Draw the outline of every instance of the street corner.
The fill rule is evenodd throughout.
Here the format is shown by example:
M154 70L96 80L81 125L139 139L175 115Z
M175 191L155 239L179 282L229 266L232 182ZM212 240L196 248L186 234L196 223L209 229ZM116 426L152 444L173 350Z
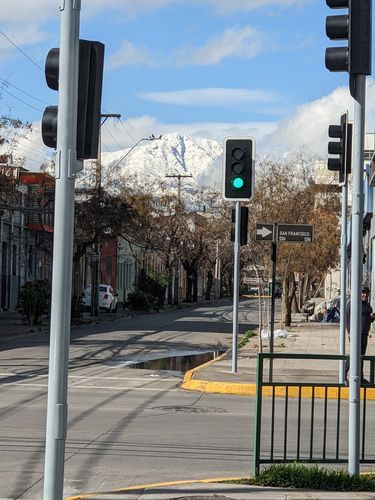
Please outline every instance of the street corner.
M215 371L209 371L205 372L206 369L219 364L228 356L228 352L226 352L216 358L194 368L186 372L182 383L180 386L181 389L200 392L225 394L249 396L252 396L256 394L256 388L254 383L240 382L231 382L220 380L220 372L223 370Z

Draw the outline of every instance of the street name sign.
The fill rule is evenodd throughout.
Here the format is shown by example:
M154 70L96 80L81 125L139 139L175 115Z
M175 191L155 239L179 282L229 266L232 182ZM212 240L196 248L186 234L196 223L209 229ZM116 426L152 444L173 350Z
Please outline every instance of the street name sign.
M300 242L309 243L313 242L314 225L305 225L283 224L277 224L276 235L276 242Z
M274 224L263 224L257 223L256 226L256 240L259 241L273 241L274 239Z

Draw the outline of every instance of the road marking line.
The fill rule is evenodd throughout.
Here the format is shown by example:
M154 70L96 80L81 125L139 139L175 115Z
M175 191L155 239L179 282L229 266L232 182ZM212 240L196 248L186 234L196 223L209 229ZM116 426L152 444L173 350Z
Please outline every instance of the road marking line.
M163 391L167 390L171 392L176 392L180 389L166 388L148 388L136 386L130 387L123 386L119 387L107 386L101 386L93 385L87 386L83 385L81 386L73 385L69 385L69 388L74 389L98 389L120 391L128 391L132 390L143 391L155 391L153 392ZM7 386L20 386L24 387L28 386L33 387L48 387L48 384L42 384L22 382L12 382L8 383L4 383L0 385Z
M87 375L89 376L79 375L69 375L69 378L86 379L91 379L112 380L132 380L153 381L161 381L168 382L172 379L161 378L157 377L152 377L151 378L148 374L146 377L115 377L97 376L93 376ZM173 380L176 377L172 377ZM145 378L148 377L150 378Z

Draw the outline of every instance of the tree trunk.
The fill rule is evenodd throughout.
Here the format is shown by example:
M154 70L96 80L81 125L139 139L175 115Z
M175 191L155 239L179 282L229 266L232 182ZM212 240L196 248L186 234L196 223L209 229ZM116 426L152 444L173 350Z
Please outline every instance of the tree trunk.
M187 289L186 302L192 302L193 300L193 291L192 293L193 285L193 280L190 274L187 274Z
M198 276L197 271L194 271L193 276L193 302L198 302Z
M291 326L292 318L292 305L295 298L296 288L296 284L293 273L285 275L283 282L282 308L282 322L285 327Z
M209 270L208 272L207 279L207 283L205 297L206 300L210 300L211 296L211 292L213 284L213 275L212 270Z
M167 297L167 301L168 305L172 305L173 303L173 276L171 270L168 273L168 286Z

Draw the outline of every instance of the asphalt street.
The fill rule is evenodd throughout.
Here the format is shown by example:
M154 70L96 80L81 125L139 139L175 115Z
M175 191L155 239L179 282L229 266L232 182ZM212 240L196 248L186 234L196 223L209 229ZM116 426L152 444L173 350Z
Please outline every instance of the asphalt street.
M72 330L69 375L69 417L66 447L65 480L64 495L70 496L83 491L96 491L154 482L215 477L248 475L251 467L250 455L252 446L251 435L253 405L251 399L236 396L194 393L179 389L181 379L177 373L132 369L127 366L128 361L150 358L164 353L214 349L230 346L232 334L231 309L229 305L210 306L184 309L117 320L105 323L89 325ZM0 360L0 411L2 425L0 429L0 498L31 500L42 500L47 386L48 348L48 333L8 339L1 343ZM255 326L257 315L256 302L241 303L241 331Z

